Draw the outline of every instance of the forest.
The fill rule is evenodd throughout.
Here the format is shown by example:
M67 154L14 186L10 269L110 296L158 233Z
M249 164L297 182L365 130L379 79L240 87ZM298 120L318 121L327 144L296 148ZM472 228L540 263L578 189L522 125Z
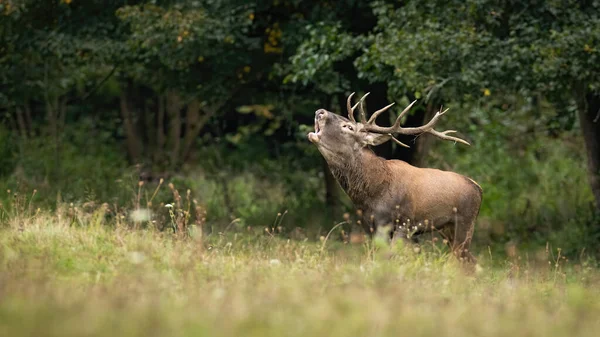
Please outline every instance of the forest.
M392 335L402 330L419 336L466 335L560 336L578 326L580 334L592 336L599 323L578 312L600 313L598 288L600 248L600 1L596 0L426 0L323 1L287 0L0 0L0 285L0 334L12 335L262 335ZM438 139L430 134L397 136L409 148L392 141L371 148L379 156L417 166L452 171L472 178L483 188L483 202L475 225L472 252L480 261L475 279L456 270L443 245L395 248L364 235L357 223L357 211L307 134L314 130L315 111L322 108L347 117L346 98L355 91L358 98L370 92L365 104L369 113L395 102L395 106L376 117L377 125L391 126L404 107L417 100L402 122L403 128L425 125L441 107L449 110L438 123L440 130L452 129L471 146ZM394 296L405 299L398 322L389 316ZM423 314L443 317L440 324L429 329ZM499 324L486 328L475 323L493 317ZM540 323L524 329L518 322L525 317ZM441 292L434 295L419 287L422 281ZM367 315L359 314L363 302L375 309ZM326 321L356 317L351 325ZM469 291L490 295L490 304ZM307 294L318 302L302 302ZM80 327L77 319L94 322ZM399 277L407 287L393 285ZM563 322L552 318L566 312ZM301 322L315 319L310 328ZM207 306L212 301L222 309Z

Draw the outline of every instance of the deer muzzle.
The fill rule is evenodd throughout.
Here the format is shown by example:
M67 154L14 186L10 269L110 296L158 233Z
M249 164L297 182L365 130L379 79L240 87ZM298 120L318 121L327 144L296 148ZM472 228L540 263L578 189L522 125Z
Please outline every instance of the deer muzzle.
M313 132L311 132L308 134L308 138L311 142L316 144L317 143L320 141L320 137L317 133Z
M320 109L315 112L315 116L314 125L315 131L308 134L308 138L310 142L317 144L320 140L320 134L321 132L320 121L324 119L326 116L327 111L323 109Z

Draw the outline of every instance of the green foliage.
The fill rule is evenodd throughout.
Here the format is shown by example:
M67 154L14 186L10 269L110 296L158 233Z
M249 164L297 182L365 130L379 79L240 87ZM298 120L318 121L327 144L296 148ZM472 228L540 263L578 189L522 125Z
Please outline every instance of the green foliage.
M235 1L206 1L204 2L178 2L173 5L142 4L133 6L124 6L117 11L117 15L131 30L126 42L128 47L127 54L130 58L126 61L134 63L126 71L139 81L151 85L160 92L168 88L177 88L189 93L197 94L201 93L206 96L222 95L240 82L236 74L251 62L248 52L258 46L255 40L247 37L248 27L251 23L248 6L237 5Z
M314 83L320 91L330 94L348 90L349 84L347 79L344 74L338 73L334 68L335 63L348 58L361 48L364 43L362 38L356 38L342 31L340 23L321 23L307 26L308 36L304 42L299 46L297 52L291 59L290 74L284 79L284 83L289 82L299 82L306 86L309 83Z
M116 19L113 14L121 1L104 1L96 0L72 3L53 1L24 1L6 1L14 8L4 13L0 26L3 46L0 50L0 86L4 88L0 101L2 106L12 106L28 99L45 99L50 102L72 90L80 90L89 85L90 76L107 73L107 63L123 51L118 39L121 32L116 25Z
M173 181L177 186L194 191L195 198L207 208L209 220L216 224L226 224L235 219L238 227L253 226L271 226L278 213L287 213L284 224L287 228L329 226L324 220L329 220L325 214L317 211L323 204L323 182L318 176L318 171L311 167L301 168L307 162L291 156L283 156L276 159L268 159L255 143L247 147L243 146L235 150L211 149L202 152L202 170L192 170L183 177L177 177ZM306 213L316 213L308 218Z
M537 53L533 69L542 90L559 93L572 91L572 86L582 83L589 91L600 92L600 1L568 1L566 2L550 2L546 5L545 12L560 20L553 23L552 27L536 40L532 47Z
M394 9L389 5L381 1L375 3L374 10L378 18L378 28L368 37L369 45L364 54L356 60L356 65L359 70L359 76L373 80L387 81L392 93L416 92L416 97L438 95L443 87L444 97L460 98L463 93L473 94L489 85L486 81L486 75L495 70L483 62L493 63L497 53L489 52L496 48L488 32L476 30L469 18L469 2L456 2L450 5L433 2L423 5L416 1L410 1L398 9Z
M396 8L382 1L375 2L373 9L378 18L378 26L368 37L371 46L355 61L362 77L389 82L392 92L400 93L406 90L423 91L430 96L439 95L445 100L459 100L475 98L497 92L501 95L507 92L543 92L560 102L565 93L569 96L574 85L583 83L586 90L597 91L600 82L597 44L600 40L600 1L544 1L533 4L501 0L474 0L470 1L439 2L431 1L424 5L417 1L409 1Z
M55 144L52 140L46 137L35 138L20 142L19 149L19 155L13 163L16 167L12 174L2 178L2 185L14 191L28 194L37 189L37 197L42 205L47 206L56 205L57 201L73 202L86 201L98 201L107 202L114 198L120 199L120 191L114 188L117 180L122 179L127 171L127 165L126 158L117 150L118 146L109 134L94 126L92 122L88 120L79 123L77 128L67 128L64 133L64 140L60 152L56 152Z

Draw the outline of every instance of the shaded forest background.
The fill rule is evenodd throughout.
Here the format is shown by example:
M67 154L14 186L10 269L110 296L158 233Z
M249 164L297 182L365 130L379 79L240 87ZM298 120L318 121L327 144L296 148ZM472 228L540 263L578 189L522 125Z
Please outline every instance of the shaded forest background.
M409 150L390 143L374 149L381 157L402 159L414 165L452 170L476 179L484 188L484 200L476 231L476 249L504 249L507 244L525 248L550 243L571 255L600 252L600 80L600 1L571 0L526 2L505 0L398 1L251 1L223 0L171 1L55 0L0 0L0 201L5 215L18 197L27 194L36 207L58 209L64 206L92 212L102 205L114 216L122 209L140 209L140 195L155 201L152 225L170 219L165 204L173 202L173 190L187 191L204 211L206 232L280 226L286 235L316 238L353 209L331 176L321 156L305 138L318 107L342 113L348 93L372 92L367 103L370 112L395 100L399 109L415 98L420 101L404 125L423 125L441 105L450 108L442 127L458 130L473 145L466 148L424 136L399 139L412 146ZM378 124L387 124L398 111L380 115Z

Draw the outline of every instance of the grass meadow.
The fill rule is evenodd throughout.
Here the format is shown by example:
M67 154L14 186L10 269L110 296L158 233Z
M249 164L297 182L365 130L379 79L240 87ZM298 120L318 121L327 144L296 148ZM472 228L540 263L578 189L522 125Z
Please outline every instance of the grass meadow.
M381 336L597 336L600 329L600 273L584 255L574 261L561 256L560 248L548 247L539 251L495 256L491 249L475 247L479 263L475 270L467 271L438 243L426 240L420 247L399 245L391 247L381 240L342 240L341 226L317 238L293 235L277 228L277 222L270 228L226 228L221 232L203 233L202 211L191 205L179 204L157 206L168 210L164 230L130 221L131 216L145 217L144 213L111 213L108 205L93 206L88 212L73 205L64 205L53 211L37 210L25 201L18 206L4 204L0 212L0 336Z

